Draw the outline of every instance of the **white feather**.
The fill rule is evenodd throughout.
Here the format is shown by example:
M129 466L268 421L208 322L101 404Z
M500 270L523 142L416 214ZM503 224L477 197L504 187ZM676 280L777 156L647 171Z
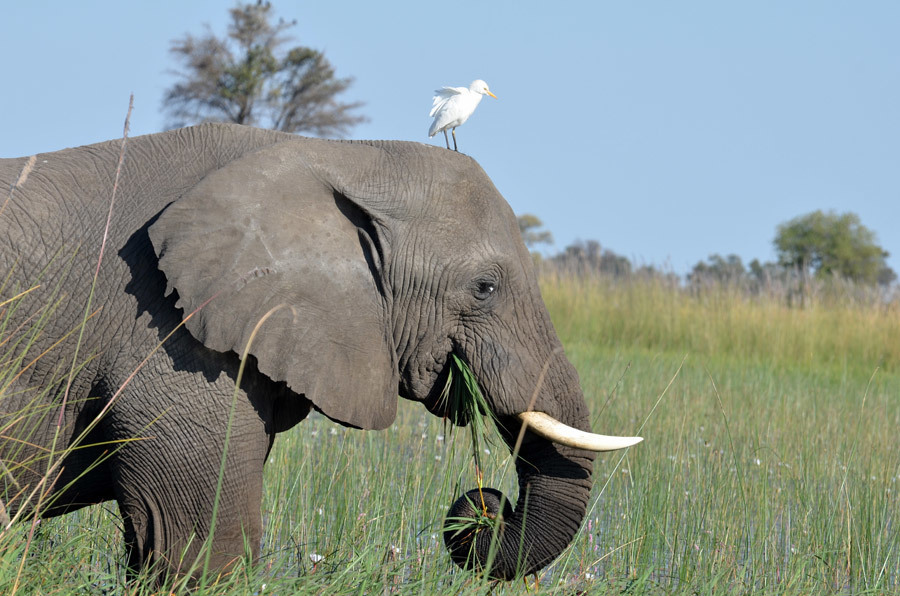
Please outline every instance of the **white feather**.
M434 119L429 129L428 136L432 137L439 132L454 129L464 123L472 114L485 94L495 97L490 91L487 84L481 80L476 80L468 87L443 87L435 91L432 108L429 114Z

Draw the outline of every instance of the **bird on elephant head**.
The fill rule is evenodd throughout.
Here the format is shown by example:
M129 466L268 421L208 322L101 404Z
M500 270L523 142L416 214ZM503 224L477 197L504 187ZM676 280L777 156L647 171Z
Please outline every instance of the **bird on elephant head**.
M469 87L443 87L435 91L432 108L428 116L434 118L428 132L430 138L439 132L444 132L447 149L449 149L449 140L447 136L447 129L451 129L454 142L454 151L458 151L455 130L459 126L466 122L473 113L484 95L488 95L496 99L495 95L489 90L487 83L480 79L472 82Z

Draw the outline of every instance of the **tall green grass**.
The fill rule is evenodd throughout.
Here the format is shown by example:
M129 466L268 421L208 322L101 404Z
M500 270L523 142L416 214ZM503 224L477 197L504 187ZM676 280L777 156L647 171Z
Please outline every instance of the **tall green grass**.
M789 307L779 297L749 295L729 287L712 287L697 295L655 280L580 280L546 276L541 289L569 355L579 370L596 418L594 429L620 431L634 427L666 384L667 377L682 364L678 378L643 430L647 442L629 452L616 471L609 468L618 456L605 457L598 484L606 473L611 482L597 501L591 526L601 528L597 538L608 557L598 564L596 576L634 578L678 593L900 593L900 537L895 530L900 519L900 456L896 435L900 422L900 310L896 303L860 302L835 296L807 302L803 309Z
M541 288L568 356L578 368L597 432L633 435L639 427L646 442L627 451L603 454L595 463L595 482L587 519L570 548L526 588L532 593L739 594L900 594L900 452L896 438L900 422L900 319L895 305L829 300L807 303L801 311L771 297L749 297L724 287L695 295L661 283L617 283L544 277ZM347 430L316 414L276 440L266 468L262 557L257 564L211 580L203 593L352 594L485 594L492 584L453 566L440 540L443 517L451 502L477 484L470 439L412 403L401 402L396 423L381 433ZM27 556L21 557L30 526L22 524L6 529L0 561L0 592L9 587L10 569L22 568L19 594L154 592L147 584L125 585L121 536L111 503L39 523ZM515 481L506 474L509 454L498 442L481 444L485 483L515 497ZM520 594L526 583L493 585L493 594Z
M638 277L619 279L605 277L577 278L548 274L541 279L543 296L561 336L570 348L573 342L617 350L642 349L656 353L669 352L687 353L718 361L729 360L749 364L834 372L870 373L876 366L890 372L900 370L900 301L883 301L875 294L860 294L842 286L807 297L803 307L793 306L783 295L751 294L742 288L726 285L712 285L689 291L660 279Z

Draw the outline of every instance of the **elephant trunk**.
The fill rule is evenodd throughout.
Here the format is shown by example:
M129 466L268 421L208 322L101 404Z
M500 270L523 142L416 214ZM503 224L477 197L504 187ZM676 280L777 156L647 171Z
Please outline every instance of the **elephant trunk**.
M492 578L508 580L537 572L556 558L570 543L583 521L591 487L592 464L595 454L589 451L562 446L527 432L516 463L519 482L519 495L515 508L511 507L500 492L493 489L475 489L468 492L451 507L445 526L444 539L452 559L461 567L485 570Z

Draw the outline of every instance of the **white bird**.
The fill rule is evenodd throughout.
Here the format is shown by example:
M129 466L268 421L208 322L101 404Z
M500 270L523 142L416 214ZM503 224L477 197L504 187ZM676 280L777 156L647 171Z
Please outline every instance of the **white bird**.
M472 114L481 100L483 95L489 95L496 99L495 95L489 90L487 83L480 79L472 82L468 88L462 87L444 87L435 91L436 94L433 99L433 106L429 114L434 120L429 129L429 137L433 137L438 131L443 131L448 150L450 148L446 130L450 128L454 141L454 150L458 152L455 134L455 128L463 124Z

